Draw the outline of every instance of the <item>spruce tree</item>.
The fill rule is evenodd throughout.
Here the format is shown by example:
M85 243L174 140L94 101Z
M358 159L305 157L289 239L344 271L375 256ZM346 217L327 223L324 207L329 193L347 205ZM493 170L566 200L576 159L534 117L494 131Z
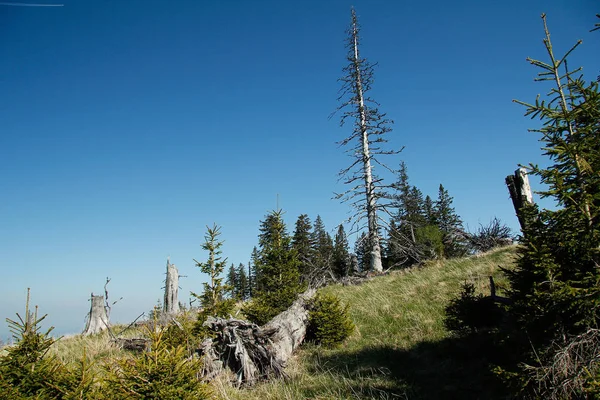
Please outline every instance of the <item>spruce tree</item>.
M368 242L369 236L364 232L362 232L355 242L354 249L355 255L356 255L360 272L369 271L370 264L369 263L369 254L370 246Z
M205 241L201 246L203 250L208 251L208 260L205 262L199 262L194 259L195 264L201 271L209 276L209 281L203 284L204 290L201 296L191 291L191 295L199 299L202 309L198 316L198 326L200 327L208 316L213 316L226 317L232 310L234 303L232 299L225 299L226 292L230 290L228 286L223 284L223 279L221 275L224 271L227 260L221 257L223 241L219 240L221 233L220 228L215 223L212 228L207 226L207 232L205 235Z
M250 321L261 325L267 322L275 316L289 307L303 289L298 268L299 263L297 253L291 246L291 239L287 232L283 217L283 210L276 210L269 213L261 224L259 239L259 249L256 256L255 264L257 284L257 289L251 302L244 307L243 311Z
M244 264L240 263L238 267L236 272L237 278L237 292L240 300L244 301L250 298L249 282Z
M354 217L354 223L359 225L366 217L370 249L369 248L370 270L382 272L381 248L379 226L379 213L384 205L379 202L381 198L386 197L385 191L386 187L373 169L375 164L386 168L381 159L380 155L393 154L397 152L384 150L382 146L386 141L385 134L391 130L390 125L391 121L382 113L378 109L378 103L368 96L373 84L373 65L360 55L360 29L355 11L351 9L351 23L348 30L347 47L347 59L348 63L343 70L345 74L340 80L343 84L339 99L342 103L338 109L343 111L341 119L341 126L349 118L354 124L352 134L340 142L340 146L348 146L347 152L353 160L350 166L339 172L344 183L350 186L349 190L335 196L343 202L349 202L356 210Z
M561 57L555 57L544 14L542 15L545 33L544 43L549 58L547 62L529 59L530 63L541 69L537 81L551 81L553 86L546 98L537 98L533 104L516 101L526 107L526 115L541 119L542 127L531 131L540 133L544 153L550 160L550 166L529 165L530 173L537 175L548 189L540 194L555 200L558 205L556 210L541 210L535 205L526 206L523 212L523 238L517 268L508 272L511 285L510 297L514 302L510 309L536 349L553 339L556 335L580 333L590 327L597 327L600 307L600 218L600 96L597 82L586 83L579 71L567 69L567 56L579 45L580 41Z
M304 281L309 276L314 264L314 241L311 234L312 226L310 219L307 214L301 214L296 221L292 242L292 246L296 251L298 255L299 265L299 269L301 277Z
M238 281L237 271L236 270L233 263L232 263L229 268L226 282L229 290L228 291L231 299L239 300Z
M335 275L339 278L347 276L350 274L350 257L348 245L348 241L343 225L340 224L337 231L334 242L333 253L333 268Z
M328 274L327 271L331 271L333 258L333 240L326 230L323 222L320 216L317 214L314 225L312 235L311 233L314 249L314 265L312 273L312 278L317 280Z
M438 193L438 197L435 203L434 212L434 220L442 234L442 241L444 249L444 255L449 258L454 257L460 257L465 255L467 251L467 236L460 218L456 213L452 205L453 199L445 188L440 184Z

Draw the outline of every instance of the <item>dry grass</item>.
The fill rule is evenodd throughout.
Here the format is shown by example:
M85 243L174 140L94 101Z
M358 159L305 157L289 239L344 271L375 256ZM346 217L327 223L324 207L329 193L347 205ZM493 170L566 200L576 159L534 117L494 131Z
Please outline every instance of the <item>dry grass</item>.
M222 399L357 399L458 398L474 393L480 398L492 398L494 387L489 387L482 363L469 361L464 365L458 359L463 353L465 344L450 337L444 326L444 309L449 300L458 294L461 284L467 281L473 282L481 293L490 294L489 276L493 274L499 294L507 284L497 266L510 267L515 261L515 246L489 251L480 256L463 259L431 262L421 267L393 272L387 276L377 278L360 286L330 286L323 290L339 296L344 303L350 304L350 312L357 329L340 349L329 350L307 345L288 366L288 379L260 384L252 388L235 389L224 380L213 383L216 391Z

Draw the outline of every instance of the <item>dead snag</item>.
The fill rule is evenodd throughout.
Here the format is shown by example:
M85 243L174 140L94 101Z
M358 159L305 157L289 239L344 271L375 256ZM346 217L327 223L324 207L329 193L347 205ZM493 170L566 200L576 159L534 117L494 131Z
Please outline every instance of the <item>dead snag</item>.
M107 329L109 321L104 302L104 296L98 295L97 296L92 293L91 296L91 306L90 311L88 315L86 326L83 332L83 335L88 335L95 334Z
M169 260L167 260L167 267L165 285L164 299L163 306L163 312L166 314L176 314L179 312L178 291L179 286L178 285L179 274L177 269L175 265L171 264Z
M533 204L533 198L531 189L528 178L526 169L521 167L522 168L517 169L513 175L508 175L505 180L517 216L521 225L522 229L524 222L521 215L521 209L527 204Z

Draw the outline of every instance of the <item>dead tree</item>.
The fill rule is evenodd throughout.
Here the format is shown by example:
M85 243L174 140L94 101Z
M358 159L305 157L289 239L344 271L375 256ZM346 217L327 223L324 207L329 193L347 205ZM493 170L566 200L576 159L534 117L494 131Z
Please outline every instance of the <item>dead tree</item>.
M83 332L83 335L90 335L105 331L108 327L109 320L105 306L105 300L104 296L98 295L94 295L92 292L91 297L91 306L89 314L88 314L86 326Z
M505 180L507 186L510 194L517 217L522 229L524 226L524 221L520 210L527 204L533 204L533 198L531 189L528 178L526 169L522 167L517 169L513 175L508 175Z
M217 334L215 337L204 341L199 351L204 357L204 369L203 374L206 379L211 379L227 368L235 373L238 384L252 384L261 379L284 376L284 367L292 354L304 340L308 321L308 303L315 293L315 289L311 289L301 295L286 311L282 312L265 325L261 327L255 324L233 318L227 319L211 317L203 324Z
M353 134L339 142L340 146L348 146L347 152L353 160L350 166L340 171L340 179L351 188L344 192L335 196L343 202L349 202L356 210L353 217L356 231L361 228L360 220L367 219L370 260L369 264L372 271L379 272L383 270L381 258L381 249L379 229L379 213L385 206L377 201L387 196L384 192L386 187L374 171L374 165L390 170L379 158L379 156L399 153L395 151L385 151L381 145L386 142L384 134L390 131L390 120L378 110L378 103L368 96L373 82L373 65L360 55L359 48L360 44L359 25L355 10L351 11L351 24L348 30L347 47L347 65L343 68L345 75L339 80L343 83L338 100L342 102L337 111L343 111L341 118L342 126L348 118L354 122Z
M179 274L177 269L175 265L170 263L169 258L167 261L167 267L165 285L164 299L163 306L163 312L166 314L175 314L179 312L178 291L179 287L178 284Z

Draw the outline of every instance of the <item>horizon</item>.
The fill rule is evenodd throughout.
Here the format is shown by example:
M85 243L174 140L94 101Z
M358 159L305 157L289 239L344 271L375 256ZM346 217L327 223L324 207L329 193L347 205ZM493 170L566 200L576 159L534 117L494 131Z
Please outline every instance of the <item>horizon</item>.
M4 194L0 207L0 259L6 275L0 286L0 317L13 319L23 312L27 287L41 315L49 314L42 327L55 326L56 336L83 330L90 292L101 293L107 276L111 299L124 298L113 307L113 322L128 323L163 297L161 289L167 257L182 273L180 301L186 302L189 291L198 291L205 280L192 261L207 256L200 247L207 225L221 225L224 256L233 264L247 263L259 232L259 223L270 210L281 207L290 234L299 214L308 214L312 222L320 215L330 235L348 216L350 207L331 198L345 188L337 181L337 172L349 165L349 157L335 144L350 134L350 124L340 127L338 116L327 118L336 108L345 56L344 38L354 4L362 29L361 55L377 65L371 94L394 124L388 136L390 149L405 149L387 162L393 168L406 161L410 183L435 200L439 183L449 191L455 209L470 232L497 217L518 233L518 223L503 179L524 163L546 163L536 134L526 130L540 127L513 99L532 102L549 87L534 81L537 71L525 58L545 59L541 13L546 12L554 46L561 55L580 38L584 42L570 57L572 67L581 66L588 81L600 74L597 52L600 35L588 33L596 22L597 4L591 0L482 3L473 0L450 4L437 0L424 4L336 0L329 2L181 2L176 5L159 0L121 2L63 1L60 7L19 7L0 2L0 25L6 39L0 43L1 186ZM0 340L10 337L5 322L0 329ZM538 179L531 179L533 190L542 190ZM534 196L545 208L554 206ZM36 1L40 6L59 3ZM348 238L352 250L355 238Z

